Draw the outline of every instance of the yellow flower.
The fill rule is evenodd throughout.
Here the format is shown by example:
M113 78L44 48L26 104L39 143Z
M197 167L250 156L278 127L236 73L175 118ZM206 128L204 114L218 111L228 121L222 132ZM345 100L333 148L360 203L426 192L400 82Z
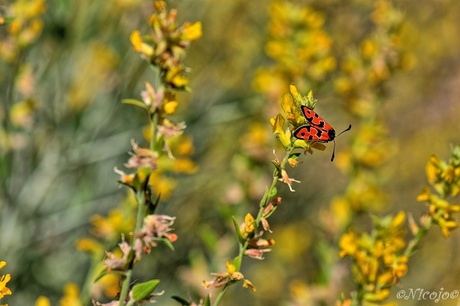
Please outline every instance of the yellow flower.
M449 165L444 171L442 175L442 177L445 181L445 182L449 184L453 182L454 178L454 167L451 165Z
M295 85L291 84L293 85L290 85L290 92L292 96L294 99L295 105L298 106L302 105L302 101L303 101L302 97L298 91ZM310 90L310 92L309 95L311 92Z
M364 58L370 58L372 57L378 52L378 48L377 44L373 41L369 39L366 39L365 41L361 43L361 52Z
M236 268L230 261L226 261L227 273L232 274L236 272Z
M99 254L103 254L104 250L104 248L101 244L101 243L94 239L88 238L82 238L78 240L77 239L76 247L79 251L92 253L96 256Z
M394 278L393 274L389 271L386 272L378 276L377 283L380 286L378 287L383 287L391 285L393 282Z
M428 187L424 187L421 192L417 197L417 201L421 202L425 201L429 201L431 194L430 189Z
M131 33L130 38L131 44L132 44L135 51L139 53L143 54L148 57L149 57L153 56L154 52L154 51L153 47L145 43L143 43L140 33L137 29Z
M243 287L246 288L252 289L251 290L252 292L256 292L256 288L251 281L250 281L246 279L245 279L243 283Z
M426 174L428 181L430 184L434 184L437 180L437 178L441 170L440 169L440 162L436 156L434 155L432 155L426 167Z
M351 231L347 233L344 233L341 237L339 241L339 245L341 249L340 253L339 254L340 257L344 257L348 255L353 256L355 253L357 249L357 238L355 233Z
M155 9L159 12L161 12L165 10L166 10L167 6L165 1L156 0L155 2L154 0L154 5Z
M441 229L443 236L447 238L448 237L450 236L450 232L459 226L459 225L456 221L450 220L446 220L442 218L439 218L436 220Z
M252 233L254 231L255 227L254 223L254 219L252 215L248 213L245 217L245 232L248 233Z
M276 117L271 119L270 122L272 124L273 130L274 135L278 138L281 143L285 148L289 147L291 143L290 138L290 132L289 130L285 132L284 129L285 118L280 114L279 113Z
M95 294L104 294L108 297L112 299L115 299L120 290L119 282L120 282L119 276L113 273L106 275L100 279L97 283L93 284L93 288L92 291L97 293Z
M405 221L406 216L404 211L400 211L392 220L391 225L391 227L398 227L402 225Z
M178 74L171 79L171 83L177 88L182 88L188 85L189 81L185 76Z
M79 300L79 289L77 285L73 283L69 283L65 285L64 290L64 295L61 299L60 302L60 306L82 306L81 302Z
M12 293L12 291L7 287L6 286L10 279L11 279L11 275L9 274L5 274L7 275L0 275L0 299L7 295L11 295ZM6 266L6 261L0 261L0 269L1 269Z
M388 298L388 297L390 294L390 290L388 289L382 289L384 290L379 290L374 293L372 293L368 292L364 294L364 300L371 302L381 302Z
M45 296L39 296L36 301L35 304L35 306L51 306L50 300Z
M174 114L177 107L179 103L177 101L173 100L174 101L167 101L163 106L163 108L165 112L167 115L171 115Z
M296 107L296 105L294 103L293 97L291 94L287 93L283 95L281 102L281 107L286 115L287 115L288 120L289 120L293 121L294 119L293 109L297 108Z
M162 175L157 172L153 172L150 176L149 183L153 186L155 186L155 190L157 194L161 194L161 198L164 199L168 199L171 195L172 191L177 187L177 181L174 179L166 177Z
M139 31L137 30L136 30L131 33L130 39L134 49L136 52L140 52L142 49L142 39Z
M202 35L202 26L201 22L196 22L192 24L186 22L183 26L182 33L182 37L181 35L182 40L191 41L193 41L199 39Z
M111 210L106 218L100 215L96 215L92 216L91 221L93 226L92 231L95 236L104 238L109 239L113 239L118 238L121 233L128 233L132 227L134 222L133 218L125 215L121 210L117 209ZM87 243L86 246L90 246Z
M176 159L171 169L171 171L177 172L178 173L193 174L197 169L198 168L196 163L191 160L186 158L181 158L183 159Z

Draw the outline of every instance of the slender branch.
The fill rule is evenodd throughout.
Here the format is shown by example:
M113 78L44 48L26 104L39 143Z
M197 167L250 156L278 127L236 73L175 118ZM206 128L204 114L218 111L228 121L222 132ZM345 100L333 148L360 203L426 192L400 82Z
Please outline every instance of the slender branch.
M255 220L255 229L258 229L263 216L264 211L269 202L272 200L274 192L273 191L279 181L280 171L284 170L290 156L295 149L295 147L293 146L287 150L285 155L279 166L280 167L276 167L273 173L273 179L271 184L269 188L265 192L260 202L259 206L259 210L257 216ZM235 262L237 263L236 269L239 271L241 268L242 260L248 247L250 239L246 239L246 241L242 244L240 244L239 253L237 257L239 259ZM218 306L229 287L232 283L226 283L223 288L219 293L213 304L214 306Z
M145 201L145 195L143 190L141 190L136 192L136 200L138 204L138 208L135 228L134 235L131 241L131 248L135 250L135 235L140 229L143 223L146 208ZM119 300L120 306L124 306L130 283L131 283L132 271L133 271L131 263L129 268L125 275L125 280L124 278Z
M119 304L120 306L124 306L125 304L126 298L131 280L133 270L131 269L130 269L126 272L125 276L125 280L124 278L122 289L120 295Z
M230 285L228 282L227 284L225 284L223 288L219 293L217 297L214 302L214 306L220 305L219 304L227 291Z

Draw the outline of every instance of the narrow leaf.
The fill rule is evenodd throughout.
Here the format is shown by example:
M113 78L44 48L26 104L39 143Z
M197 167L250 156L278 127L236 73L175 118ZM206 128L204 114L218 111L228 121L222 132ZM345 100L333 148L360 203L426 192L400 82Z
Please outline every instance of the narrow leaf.
M108 274L108 273L107 269L104 268L96 277L94 280L94 283L101 279L103 277Z
M270 199L274 197L277 193L277 189L278 188L274 187L270 190L268 198Z
M203 306L211 306L210 294L209 296L209 293L206 297L205 301L204 302Z
M137 284L133 287L132 291L133 295L133 299L137 302L139 302L145 300L151 295L158 285L159 285L160 281L155 279L146 282Z
M178 296L172 296L171 298L175 300L181 304L181 306L190 306L191 304L191 303L184 299Z
M134 99L124 99L123 98L122 103L130 105L138 106L139 107L147 110L148 109L147 106L144 102Z
M241 233L238 222L237 221L234 217L232 217L232 221L234 226L237 237L238 242L242 244L245 241Z

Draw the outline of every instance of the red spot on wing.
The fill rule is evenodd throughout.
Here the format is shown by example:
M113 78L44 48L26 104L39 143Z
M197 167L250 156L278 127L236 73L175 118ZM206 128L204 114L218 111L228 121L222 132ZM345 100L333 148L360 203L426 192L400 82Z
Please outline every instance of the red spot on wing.
M323 129L327 131L332 130L333 130L332 126L328 123L321 117L315 112L307 107L302 105L301 108L302 112L309 123L321 129Z
M308 125L303 125L296 129L293 134L295 138L303 140L309 141L328 142L333 140L334 139L334 135L335 133L333 129L329 131L324 130L314 126Z

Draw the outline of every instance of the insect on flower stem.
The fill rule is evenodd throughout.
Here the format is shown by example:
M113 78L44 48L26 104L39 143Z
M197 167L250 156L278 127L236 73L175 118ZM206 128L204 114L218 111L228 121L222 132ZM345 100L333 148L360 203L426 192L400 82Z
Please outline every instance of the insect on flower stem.
M294 137L298 139L308 141L325 143L333 141L334 143L333 153L331 159L331 163L335 156L335 138L345 132L351 129L351 123L349 127L337 135L331 125L327 122L315 112L311 109L304 105L301 106L301 111L308 123L297 128L293 133Z

